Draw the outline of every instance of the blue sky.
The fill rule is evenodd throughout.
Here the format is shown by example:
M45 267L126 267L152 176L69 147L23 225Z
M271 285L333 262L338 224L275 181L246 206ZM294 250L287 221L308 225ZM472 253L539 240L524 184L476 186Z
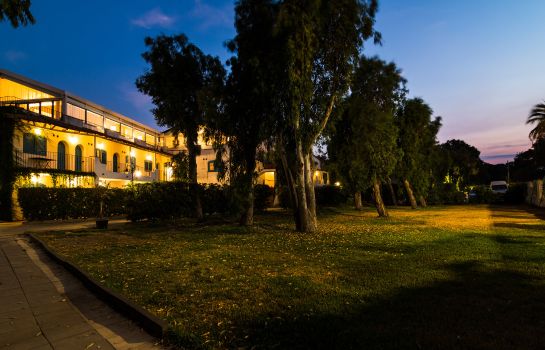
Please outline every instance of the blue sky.
M543 15L545 11L545 1L537 0L516 1L512 0L430 1L382 0L377 20L377 29L383 33L384 43L379 48L369 44L364 52L396 62L408 80L410 95L424 98L438 115L442 116L444 124L439 136L441 141L453 138L462 139L480 149L484 160L491 162L502 162L530 146L527 135L530 128L523 123L531 107L545 98L545 55ZM234 35L233 22L233 2L216 0L157 1L98 1L78 2L59 0L54 5L44 0L33 0L32 10L37 20L36 25L14 30L5 22L0 23L0 67L13 71L84 97L150 125L155 125L149 100L135 89L134 81L147 68L140 54L145 50L143 37L161 34L184 33L205 52L220 56L224 61L228 56L223 43Z

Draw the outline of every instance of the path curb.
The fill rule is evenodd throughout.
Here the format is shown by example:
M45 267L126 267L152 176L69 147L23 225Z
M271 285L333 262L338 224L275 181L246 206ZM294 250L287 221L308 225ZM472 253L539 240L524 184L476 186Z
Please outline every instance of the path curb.
M40 239L31 233L25 234L50 256L54 260L65 268L77 278L94 294L114 309L135 322L141 327L154 337L161 338L166 334L167 326L166 322L160 319L144 309L130 301L121 295L99 284L85 272L80 269L74 264L60 256L51 249Z

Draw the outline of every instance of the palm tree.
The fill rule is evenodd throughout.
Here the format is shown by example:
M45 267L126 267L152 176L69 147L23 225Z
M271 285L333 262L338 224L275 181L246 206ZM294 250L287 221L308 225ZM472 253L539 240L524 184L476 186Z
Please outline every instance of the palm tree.
M530 113L526 122L526 124L533 124L537 123L536 127L530 131L529 138L534 141L545 137L545 101L542 103L540 103L534 106Z

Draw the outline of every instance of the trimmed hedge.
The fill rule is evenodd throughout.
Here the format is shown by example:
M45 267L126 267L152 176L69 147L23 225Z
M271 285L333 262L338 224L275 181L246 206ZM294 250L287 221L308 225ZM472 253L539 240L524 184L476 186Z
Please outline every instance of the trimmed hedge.
M347 193L340 186L328 185L323 185L321 186L315 186L315 193L316 203L317 207L337 207L346 204L348 197ZM290 198L289 193L288 187L284 186L280 188L279 198L280 202L280 206L284 208L291 208Z
M19 203L23 212L25 219L30 220L48 220L69 219L97 217L99 213L100 196L104 191L104 212L110 216L126 214L126 191L121 189L109 189L107 190L95 188L51 188L33 187L31 188L19 188L18 193Z

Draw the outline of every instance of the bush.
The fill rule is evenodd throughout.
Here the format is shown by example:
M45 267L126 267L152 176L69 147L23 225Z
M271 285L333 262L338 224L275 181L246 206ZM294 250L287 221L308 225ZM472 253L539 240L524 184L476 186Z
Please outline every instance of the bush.
M473 191L473 195L469 197L469 202L479 204L489 204L498 202L500 198L498 195L492 192L489 186L480 185L474 187L472 191Z
M254 209L259 212L260 211L264 211L267 207L272 207L274 200L274 189L267 185L258 185L260 184L254 186Z
M157 182L153 183L147 183L134 185L128 188L127 215L129 220L136 221L147 219L151 220L162 219L171 219L186 216L191 216L193 213L193 202L190 190L192 185L182 182ZM199 191L200 185L197 189Z
M30 188L19 188L18 193L19 203L23 212L24 217L28 220L49 220L70 219L95 217L99 216L100 198L101 194L104 190L104 210L107 216L122 215L126 213L126 190L118 189L78 188L52 188L32 187Z
M455 184L449 183L445 183L434 186L431 190L428 196L428 204L462 204L466 202L466 196L464 192L457 190Z
M342 205L346 204L348 197L345 191L343 191L341 187L332 185L326 185L322 186L315 186L316 205L319 207L326 207L328 206L333 207Z
M506 194L505 195L505 202L509 204L523 204L525 201L527 189L527 184L525 183L513 183L515 184L510 184L510 185Z

